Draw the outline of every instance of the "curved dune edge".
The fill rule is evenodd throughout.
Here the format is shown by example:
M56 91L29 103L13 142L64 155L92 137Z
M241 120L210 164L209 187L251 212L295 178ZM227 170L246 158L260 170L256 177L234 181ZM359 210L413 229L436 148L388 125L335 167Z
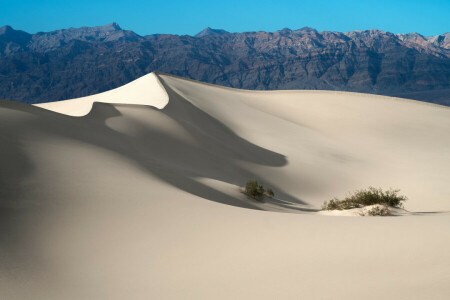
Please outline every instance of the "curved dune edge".
M373 185L384 189L397 188L411 199L405 205L411 214L427 211L444 213L448 211L448 206L443 199L449 193L444 178L448 178L448 172L441 166L448 156L442 151L450 140L445 129L449 124L448 107L398 98L358 93L326 91L251 91L222 87L161 73L159 77L171 96L181 97L227 126L240 137L261 147L286 156L288 163L285 167L272 169L252 165L264 182L271 182L294 195L298 195L316 210L325 200L341 196L353 190Z
M146 105L155 107L162 110L170 100L166 91L155 74L156 73L150 73L135 80L127 84L112 90L97 94L80 98L45 103L35 104L35 106L66 115L80 117L89 114L95 102L117 104L125 104Z
M153 72L116 89L82 98L39 104L35 106L68 116L81 117L90 113L100 117L92 110L94 103L152 106L163 111L129 110L118 105L114 107L126 118L110 118L106 126L129 137L142 133L143 128L156 129L176 139L177 147L167 145L168 149L182 149L191 144L200 143L203 149L211 149L211 140L201 140L194 136L199 130L209 137L219 137L223 140L225 135L232 139L217 147L219 151L232 145L243 155L258 157L262 155L261 165L242 165L239 172L223 181L241 186L248 179L258 177L273 184L277 192L300 196L305 202L283 195L274 203L250 203L260 209L274 211L317 213L327 215L331 213L318 213L318 209L323 201L354 189L374 185L386 188L393 184L413 198L413 207L407 207L413 211L430 210L448 211L446 207L442 210L438 184L432 183L437 187L426 189L410 183L424 180L414 174L440 174L445 178L446 173L437 168L437 163L425 168L414 163L433 156L437 162L446 158L439 150L446 142L443 129L447 125L448 107L398 98L347 92L296 90L274 91L253 91L223 87L163 73ZM199 171L199 166L206 158L195 163L189 157L189 168L194 167L201 177L210 177L208 169ZM227 161L220 168L230 166L232 153L223 153L222 158ZM175 161L186 162L177 154L172 157L163 159L164 163ZM437 206L417 205L424 198ZM243 170L254 170L255 174L241 177ZM376 175L382 173L397 174L386 178ZM300 170L309 170L310 161L315 162L311 171L306 173ZM155 145L148 144L146 152L151 153ZM404 157L405 151L417 158L409 159ZM410 146L414 144L420 147L415 154ZM269 171L264 166L267 161L274 168ZM350 211L331 215L353 215ZM303 178L299 183L294 181L300 174ZM285 142L291 139L297 140L294 144ZM193 124L191 131L185 131ZM230 130L223 132L223 126ZM260 149L271 150L266 153ZM245 202L241 195L240 201Z
M404 101L404 102L450 109L449 107L415 100L388 96L351 92L324 90L249 90L220 86L174 75L161 72L152 72L122 86L105 92L84 97L65 100L34 104L32 105L62 114L79 117L84 116L90 113L95 102L103 103L118 104L146 105L155 107L162 110L169 102L169 97L164 87L160 82L159 75L171 77L200 84L217 88L239 92L258 93L264 94L271 93L303 93L345 95L360 95L366 97L387 99L397 101Z
M372 98L373 100L382 99L388 100L415 104L433 107L441 109L446 109L450 110L450 106L441 105L439 104L412 99L378 94L373 94L369 93L348 91L330 90L297 89L281 90L260 90L242 89L219 85L214 84L193 79L163 72L157 71L151 73L160 76L164 76L182 80L216 88L232 91L253 94L289 94L299 94L306 93L304 94L327 95L340 95L359 96L367 98Z

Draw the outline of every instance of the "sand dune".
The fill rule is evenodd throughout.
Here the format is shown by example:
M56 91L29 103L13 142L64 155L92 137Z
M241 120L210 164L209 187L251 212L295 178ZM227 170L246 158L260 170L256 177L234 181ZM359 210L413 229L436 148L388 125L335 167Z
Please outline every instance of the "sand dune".
M0 100L0 210L1 214L0 251L0 297L7 299L125 299L254 299L425 299L447 299L450 295L450 214L450 108L402 99L353 93L314 91L284 91L262 92L223 88L163 74L152 73L118 89L88 97L33 106ZM409 197L401 217L372 218L322 216L318 211L323 201L369 185L398 188ZM258 179L274 189L276 197L263 203L247 199L240 188L249 179Z
M161 109L168 103L168 95L158 79L154 73L150 73L121 87L102 93L81 98L48 103L36 104L36 106L60 113L72 116L83 116L87 114L91 111L94 102L104 103L123 104L148 105Z

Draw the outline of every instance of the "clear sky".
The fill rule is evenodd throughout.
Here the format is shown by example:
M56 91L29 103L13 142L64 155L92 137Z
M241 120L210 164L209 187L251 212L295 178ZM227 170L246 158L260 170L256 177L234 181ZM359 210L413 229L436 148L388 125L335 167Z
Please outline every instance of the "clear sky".
M157 33L186 34L194 35L206 27L225 29L231 32L256 31L260 30L273 31L285 28L296 29L306 26L312 27L318 30L345 31L372 29L379 29L396 33L417 32L424 35L435 35L450 31L450 0L393 0L389 1L377 0L360 0L356 1L346 0L310 0L306 1L282 0L239 0L220 1L208 0L168 0L164 1L124 0L0 0L0 26L7 25L32 33L72 27L93 26L116 22L124 29L132 30L141 35Z

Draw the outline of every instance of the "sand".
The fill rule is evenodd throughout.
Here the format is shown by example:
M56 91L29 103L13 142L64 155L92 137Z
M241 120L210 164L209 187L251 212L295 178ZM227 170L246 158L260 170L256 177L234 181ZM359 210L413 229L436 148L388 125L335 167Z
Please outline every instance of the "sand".
M354 93L315 91L245 91L214 86L163 74L152 73L118 89L88 97L33 106L0 100L0 220L0 299L388 299L448 299L450 295L450 144L450 108L395 98ZM327 216L319 211L323 201L366 186L399 188L409 199L396 217ZM249 199L241 192L247 179L258 179L275 191L275 198L260 202Z
M146 105L155 107L161 109L165 107L169 100L167 93L154 73L150 73L121 87L95 95L79 98L61 101L38 104L34 105L40 107L63 114L73 116L86 116L91 110L94 102L117 104L124 104Z

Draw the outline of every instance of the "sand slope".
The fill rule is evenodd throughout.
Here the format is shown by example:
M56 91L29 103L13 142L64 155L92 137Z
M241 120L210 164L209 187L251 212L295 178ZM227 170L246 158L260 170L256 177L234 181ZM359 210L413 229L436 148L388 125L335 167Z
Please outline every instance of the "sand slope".
M212 299L381 299L447 299L450 295L450 215L450 108L406 100L353 93L310 91L254 92L217 87L163 74L149 74L121 88L89 97L33 106L0 100L0 214L0 297L8 299L87 299ZM316 212L324 200L369 185L400 188L410 199L405 206L413 215L385 218L320 216ZM246 179L259 179L273 188L277 198L263 203L249 200L239 191Z
M150 73L121 87L102 93L90 96L68 100L47 103L37 104L35 106L40 107L71 116L83 116L87 114L91 111L94 102L121 104L131 104L152 106L161 109L168 103L168 96L157 77L154 73Z

